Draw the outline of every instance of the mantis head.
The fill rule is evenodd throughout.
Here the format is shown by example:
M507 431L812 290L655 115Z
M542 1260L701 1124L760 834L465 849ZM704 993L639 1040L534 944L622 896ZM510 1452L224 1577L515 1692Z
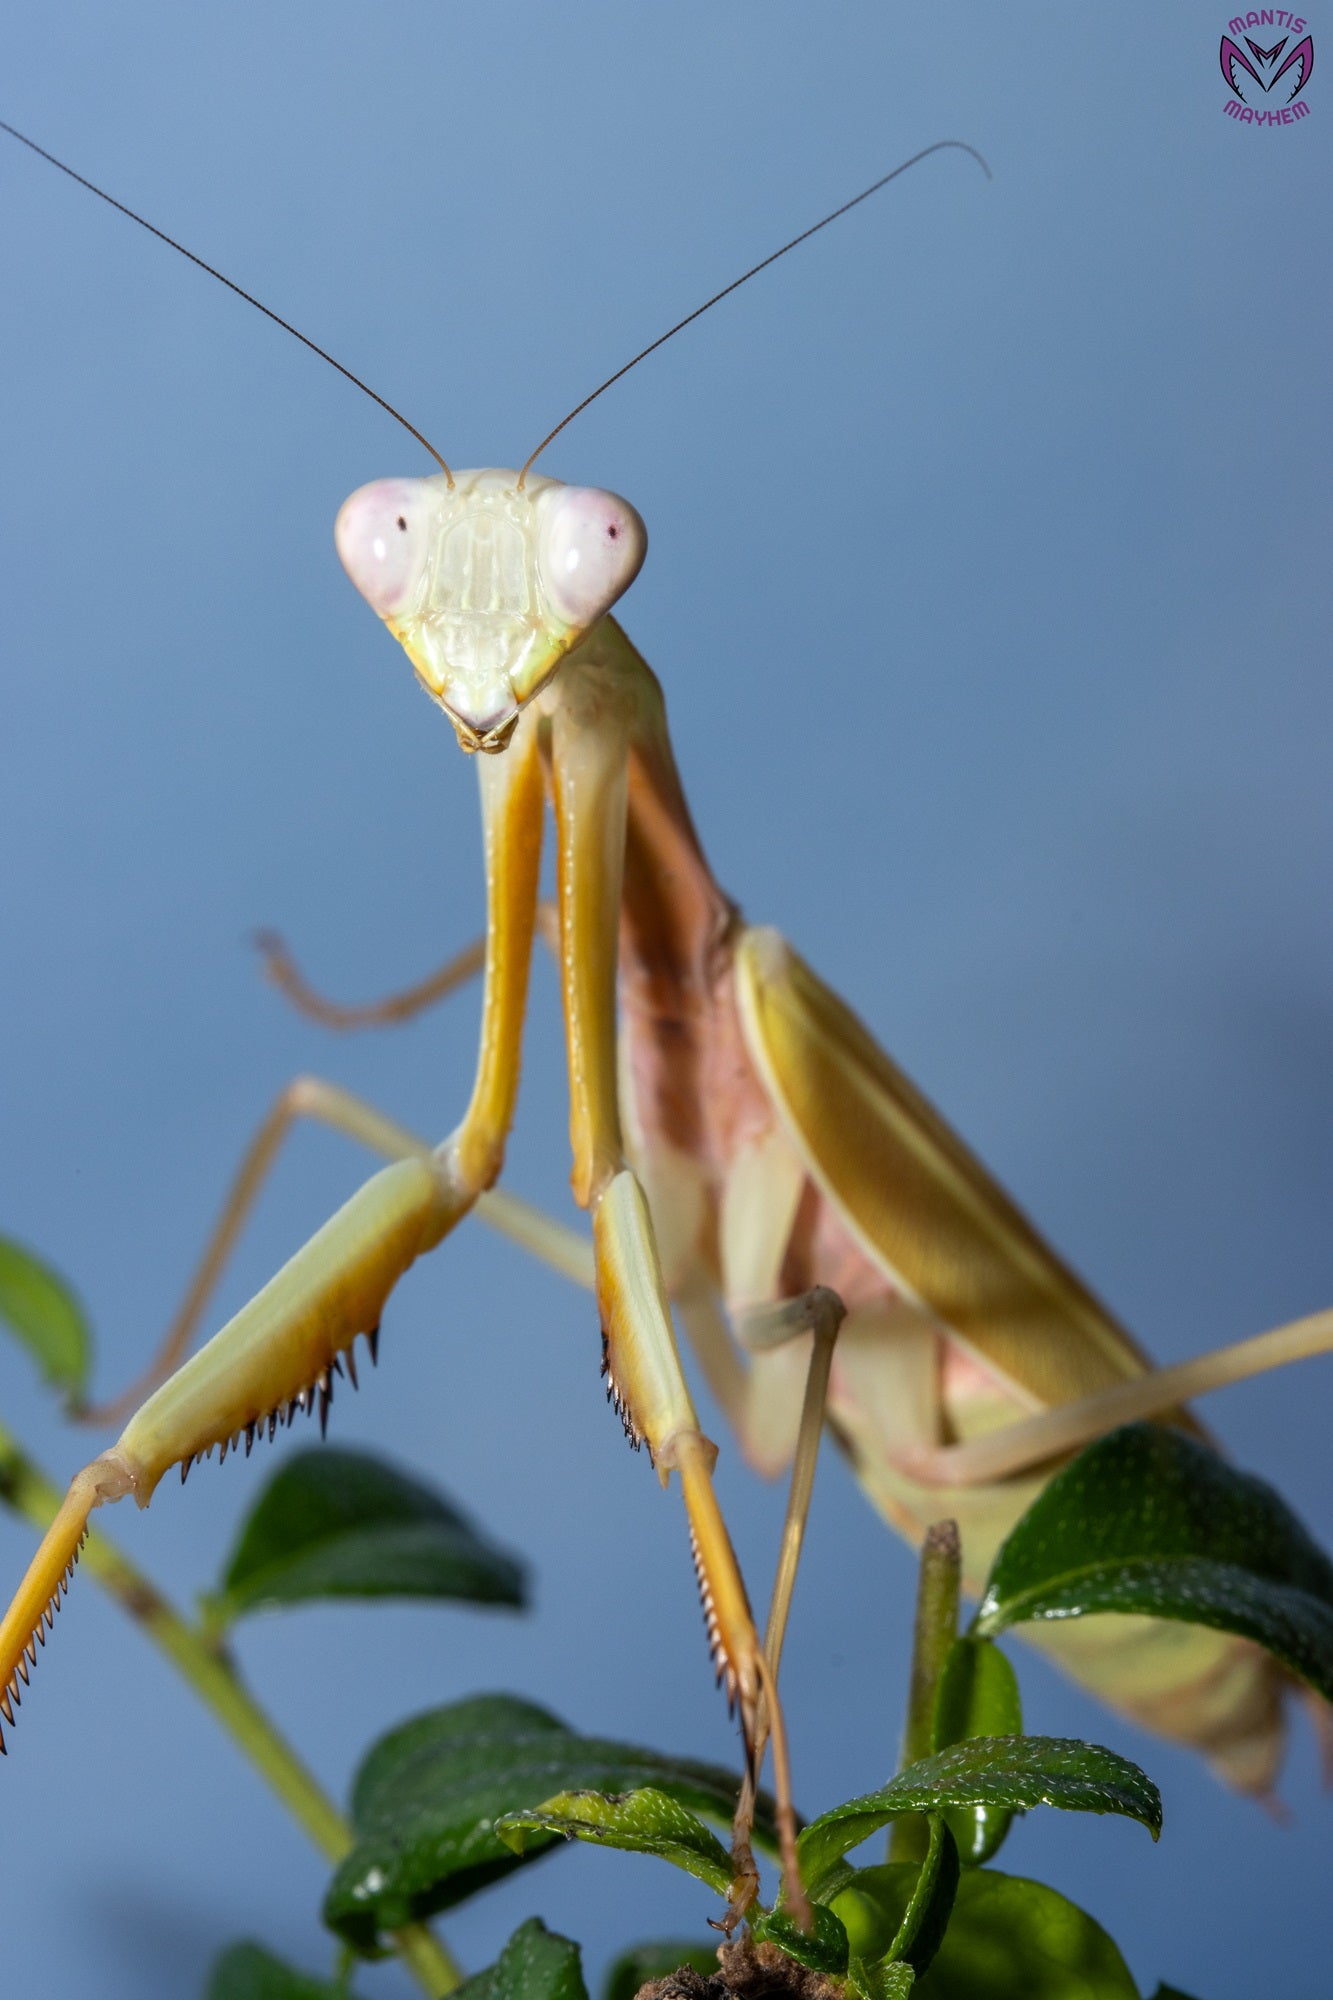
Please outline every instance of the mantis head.
M951 148L967 152L990 178L984 158L963 141L941 140L927 146L741 274L623 363L552 428L517 474L490 469L455 476L430 441L394 406L305 333L148 220L1 120L4 131L207 273L342 375L406 430L442 467L437 477L378 481L359 489L342 505L334 532L339 554L352 581L406 648L421 682L449 716L465 751L503 751L524 707L552 676L562 659L609 610L635 578L646 553L646 529L636 510L616 494L529 476L529 469L567 425L657 349L759 273L934 152Z
M359 489L342 505L334 531L338 553L351 580L404 646L422 684L449 716L464 750L492 752L505 748L522 709L548 681L561 661L629 587L644 560L646 527L632 505L613 494L535 476L522 483L512 471L482 470L454 475L377 481Z

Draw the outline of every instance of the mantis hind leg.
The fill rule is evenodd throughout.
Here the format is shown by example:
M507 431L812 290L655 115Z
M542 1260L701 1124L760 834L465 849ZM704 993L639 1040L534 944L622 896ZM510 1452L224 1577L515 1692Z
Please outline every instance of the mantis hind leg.
M897 1469L924 1484L960 1487L984 1484L1030 1470L1077 1449L1123 1424L1168 1416L1192 1398L1265 1372L1333 1349L1333 1310L1325 1310L1187 1361L1147 1372L1097 1393L1013 1422L998 1430L960 1444L904 1448L895 1454Z

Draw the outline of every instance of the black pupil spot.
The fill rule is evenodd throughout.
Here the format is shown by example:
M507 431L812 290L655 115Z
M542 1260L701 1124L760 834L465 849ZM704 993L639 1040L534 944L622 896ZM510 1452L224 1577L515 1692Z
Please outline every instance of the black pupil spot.
M406 518L400 515L397 519L397 526L400 530L405 532L407 529L407 523Z

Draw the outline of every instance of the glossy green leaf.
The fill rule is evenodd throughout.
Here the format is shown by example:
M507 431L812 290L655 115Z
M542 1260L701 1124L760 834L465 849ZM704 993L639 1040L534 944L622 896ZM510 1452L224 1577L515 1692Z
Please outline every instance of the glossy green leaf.
M830 1905L846 1930L850 1956L871 1966L886 1960L898 1934L921 1875L920 1864L903 1862L847 1870L843 1884L829 1897Z
M648 1785L691 1811L728 1824L736 1802L737 1776L724 1768L576 1733L548 1711L509 1695L484 1695L436 1709L395 1729L370 1750L355 1781L351 1811L357 1843L334 1875L324 1906L325 1920L359 1949L372 1949L381 1932L454 1904L536 1857L560 1839L558 1832L533 1832L521 1857L498 1837L494 1823L507 1813L527 1811L562 1792L629 1792ZM771 1848L775 1842L771 1800L763 1798L755 1831Z
M964 1873L948 1931L933 1965L913 1989L913 2000L1073 2000L1137 2000L1137 1989L1115 1943L1089 1915L1047 1886L987 1869Z
M846 1930L851 1957L871 1966L886 1962L902 1961L923 1973L937 1953L947 1928L959 1883L960 1869L957 1851L942 1815L930 1816L930 1846L924 1863L895 1863L855 1870L830 1901Z
M987 1869L961 1873L949 1925L932 1963L911 1988L912 2000L1138 2000L1137 1991L1118 1948L1096 1922L1056 1892L1040 1884ZM838 1899L853 1952L884 1950L906 1914L919 1877L915 1865L893 1864L858 1871L853 1883Z
M520 1607L526 1599L523 1566L512 1556L484 1539L466 1517L430 1488L369 1453L327 1446L296 1452L280 1465L245 1520L209 1611L221 1623L248 1612L326 1598L424 1597Z
M618 1796L585 1790L558 1794L532 1809L506 1814L494 1824L496 1833L518 1856L524 1854L535 1841L546 1846L545 1835L552 1834L627 1851L651 1853L694 1875L725 1897L734 1871L726 1850L699 1817L663 1791L645 1787Z
M1139 1613L1213 1627L1255 1640L1326 1697L1333 1700L1333 1565L1277 1494L1260 1480L1236 1470L1199 1442L1169 1428L1138 1424L1119 1430L1090 1447L1054 1478L1015 1527L998 1554L974 1623L975 1632L991 1636L1018 1622L1106 1612Z
M65 1392L72 1402L81 1399L86 1389L92 1360L92 1339L86 1316L73 1291L50 1266L13 1240L0 1235L0 1318L34 1358L46 1383Z
M955 1742L974 1736L1016 1735L1022 1733L1022 1709L1017 1679L1007 1657L988 1639L957 1638L945 1660L936 1694L932 1749L938 1751ZM964 1865L975 1866L991 1860L998 1851L1012 1823L1012 1813L983 1805L952 1810L945 1815Z
M904 1961L918 1973L924 1972L934 1958L943 1940L955 1899L960 1875L960 1862L956 1843L945 1816L937 1814L929 1816L930 1837L928 1851L898 1930L886 1955L891 1962Z
M683 1969L691 1970L706 1979L718 1974L717 1943L702 1943L698 1941L650 1940L630 1948L616 1959L606 1976L601 2000L633 2000L641 1987Z
M1045 1804L1068 1810L1120 1814L1141 1821L1156 1838L1162 1821L1158 1790L1138 1767L1108 1750L1077 1740L1019 1736L972 1738L906 1767L880 1791L846 1802L817 1818L797 1838L803 1877L812 1896L821 1896L834 1864L861 1841L905 1811L929 1812L973 1804L1018 1811Z
M214 1963L206 1990L206 2000L356 2000L356 1996L344 1985L324 1981L296 1971L257 1943L241 1942L226 1949Z
M531 1918L513 1933L496 1963L457 1987L452 2000L588 2000L578 1945L557 1933L549 1932L540 1920Z
M809 1933L802 1930L786 1910L779 1907L770 1912L756 1911L751 1912L751 1930L756 1941L773 1944L803 1966L834 1979L844 1977L848 1968L848 1939L843 1924L834 1912L821 1902L811 1901L815 1928Z

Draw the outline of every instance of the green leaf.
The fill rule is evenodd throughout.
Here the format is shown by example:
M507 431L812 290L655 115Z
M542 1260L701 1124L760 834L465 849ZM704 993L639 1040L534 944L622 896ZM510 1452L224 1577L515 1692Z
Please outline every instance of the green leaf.
M1091 1917L1047 1886L987 1869L964 1873L948 1931L933 1965L913 1989L913 2000L1041 2000L1137 2000L1137 1988L1115 1943Z
M517 1855L524 1855L535 1837L552 1833L626 1851L652 1853L699 1878L721 1895L726 1896L734 1871L726 1850L697 1815L662 1791L648 1786L618 1796L583 1790L559 1794L530 1809L506 1814L494 1824L496 1833Z
M960 1860L954 1837L943 1815L929 1815L930 1836L928 1850L900 1925L886 1955L890 1961L905 1961L918 1973L923 1973L936 1955L945 1934L956 1895L960 1874Z
M936 1752L959 1740L979 1736L1016 1735L1022 1732L1022 1709L1017 1680L1010 1662L990 1640L965 1638L956 1639L945 1661L936 1693L932 1748ZM964 1865L975 1866L990 1860L999 1849L1012 1823L1012 1814L982 1805L951 1811L945 1815Z
M895 1863L855 1870L830 1901L845 1928L852 1957L870 1966L904 1960L917 1972L924 1972L936 1954L946 1931L958 1887L960 1871L956 1848L941 1815L930 1816L931 1841L924 1864Z
M953 1806L988 1806L1021 1811L1043 1803L1069 1810L1121 1814L1142 1822L1156 1838L1161 1826L1161 1801L1155 1786L1137 1766L1101 1747L1070 1739L1021 1736L972 1738L906 1767L878 1792L843 1803L811 1823L797 1838L803 1878L811 1896L820 1897L833 1867L843 1855L895 1817L907 1811L933 1812Z
M704 1978L715 1977L718 1971L717 1945L695 1941L651 1940L632 1947L617 1958L606 1976L602 2000L632 2000L644 1984L662 1979L681 1969L689 1969Z
M751 1911L751 1930L756 1941L773 1944L800 1964L827 1977L836 1979L847 1975L849 1955L847 1934L838 1916L823 1903L811 1901L815 1930L808 1934L801 1929L786 1910L778 1908L770 1912Z
M214 1962L206 1991L206 2000L356 2000L346 1985L326 1982L294 1970L257 1943L241 1942L226 1949Z
M737 1778L726 1769L625 1744L578 1735L548 1711L515 1697L492 1693L429 1712L393 1730L369 1751L355 1781L351 1811L357 1843L335 1874L324 1905L325 1920L359 1950L372 1950L380 1932L453 1905L531 1860L561 1838L556 1832L533 1832L521 1857L499 1839L494 1825L504 1814L529 1810L563 1792L630 1792L648 1785L692 1811L728 1824L736 1802ZM772 1848L775 1844L771 1799L762 1798L755 1831Z
M453 2000L588 2000L578 1944L550 1931L535 1917L522 1924L513 1934L494 1964L457 1987Z
M1140 1613L1235 1632L1258 1642L1328 1699L1333 1700L1333 1565L1276 1493L1264 1483L1227 1465L1209 1448L1173 1429L1139 1424L1116 1431L1089 1448L1051 1480L999 1551L972 1629L989 1636L1024 1620L1063 1618L1101 1612Z
M35 1360L46 1383L65 1392L72 1402L79 1400L86 1390L92 1359L92 1338L86 1316L75 1294L51 1267L9 1237L0 1236L0 1316Z
M285 1460L246 1517L209 1612L219 1624L251 1611L324 1598L414 1596L520 1606L525 1602L524 1572L517 1560L484 1539L464 1516L432 1489L368 1453L328 1446L298 1452Z
M918 1991L915 1970L904 1961L883 1968L879 1981L879 2000L908 2000L909 1995Z
M1137 1989L1115 1944L1096 1922L1056 1892L1040 1884L987 1869L962 1872L947 1931L935 1957L911 1989L912 2000L1138 2000ZM905 1917L918 1882L918 1869L909 1863L858 1870L853 1884L836 1899L854 1952L881 1953Z
M917 1863L889 1863L847 1871L844 1882L828 1900L846 1930L851 1958L873 1966L886 1960L901 1928L922 1870Z

